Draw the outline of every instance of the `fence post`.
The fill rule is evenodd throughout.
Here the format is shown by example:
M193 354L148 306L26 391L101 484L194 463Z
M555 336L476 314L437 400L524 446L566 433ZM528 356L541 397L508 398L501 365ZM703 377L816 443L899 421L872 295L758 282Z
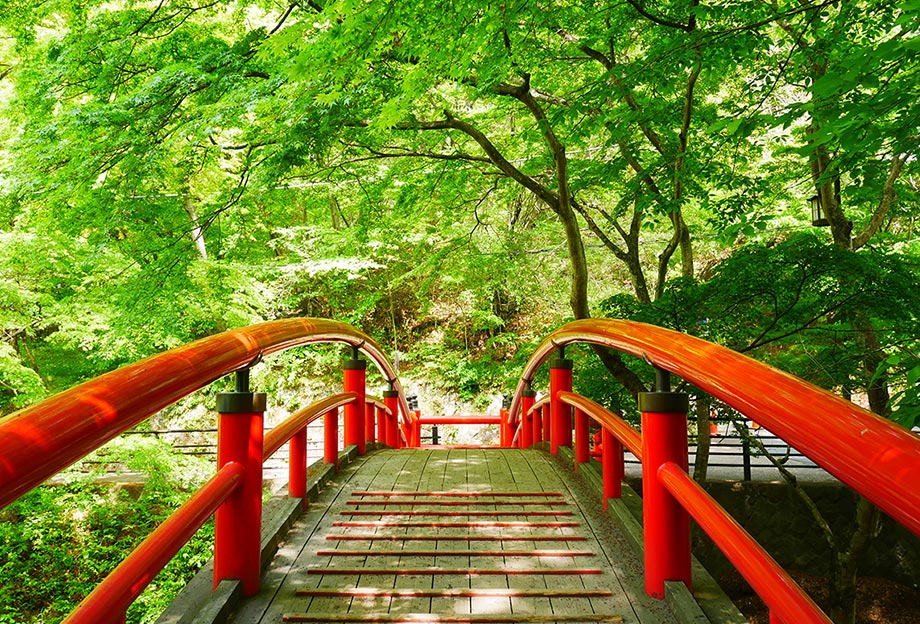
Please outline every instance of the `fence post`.
M366 361L358 359L358 347L353 347L352 358L346 361L344 367L344 392L356 392L357 396L355 401L344 406L344 442L346 446L355 444L360 455L366 454L366 428L365 424L366 414Z
M513 438L513 431L511 431L510 422L510 415L508 410L504 408L500 408L500 446L504 448L511 446Z
M575 468L577 469L579 464L585 463L590 460L589 435L589 424L587 415L580 408L575 408L574 426L575 460Z
M383 405L377 403L376 407L377 427L377 440L378 444L386 444L388 421L387 423L386 411Z
M324 463L334 465L337 471L338 469L338 408L333 408L326 413L324 417Z
M399 420L399 411L398 392L392 389L392 383L389 388L383 392L383 399L386 406L390 409L391 413L386 419L387 423L386 436L385 440L387 445L392 448L398 448L399 444L399 434L398 430Z
M224 579L240 580L245 596L251 596L259 592L261 541L263 426L266 398L265 393L250 393L249 388L249 369L236 372L236 391L217 394L218 428L218 469L231 462L238 462L244 467L243 478L239 486L215 514L214 588Z
M535 402L536 392L528 388L522 392L521 399L521 420L522 424L521 431L521 448L528 448L533 444L534 432L534 416L530 411Z
M289 497L294 498L300 498L302 508L306 509L308 503L307 498L307 428L303 427L296 433L292 437L289 444Z
M373 402L369 400L365 396L365 409L364 413L365 435L365 440L366 444L375 444L375 422L376 408Z
M638 394L642 425L644 548L646 593L653 598L664 599L664 581L681 581L691 588L689 515L661 484L657 475L659 466L667 462L673 462L686 471L688 467L687 414L689 403L687 394L670 392L670 377L668 371L657 369L656 392Z
M550 437L551 415L550 417L551 407L548 402L543 404L542 409L541 421L542 425L542 434L541 440L546 443L550 443Z
M572 446L572 419L571 406L562 402L558 397L559 391L572 391L573 361L564 358L564 350L559 348L559 358L550 361L550 415L551 422L550 437L550 451L552 455L557 455L559 446Z
M414 412L412 435L412 443L409 445L414 448L419 448L421 445L421 431L420 410L416 409Z
M624 460L622 443L606 428L602 426L602 464L604 509L607 509L609 498L621 498L622 492L622 483L624 476Z

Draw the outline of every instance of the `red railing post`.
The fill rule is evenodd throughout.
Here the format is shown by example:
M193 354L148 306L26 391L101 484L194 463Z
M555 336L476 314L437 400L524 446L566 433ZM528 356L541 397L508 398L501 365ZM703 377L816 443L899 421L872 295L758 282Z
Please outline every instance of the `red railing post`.
M249 392L249 369L236 372L236 391L217 395L218 426L218 469L231 462L242 464L244 471L240 485L215 514L214 588L223 580L232 579L240 580L245 597L258 593L260 579L262 488L263 422L266 406L266 394Z
M298 498L302 499L302 506L305 510L307 506L307 468L308 464L307 451L307 430L305 426L301 430L294 434L289 443L289 496L292 498Z
M590 458L589 437L589 424L587 415L580 409L574 408L575 417L574 418L574 443L575 447L574 452L577 471L578 464L589 462Z
M572 408L560 400L557 394L561 391L572 391L573 361L564 358L563 350L560 348L560 358L550 361L550 418L551 422L550 435L550 451L552 455L557 455L559 446L572 446Z
M365 414L364 418L365 430L365 440L366 444L375 444L375 421L376 409L375 405L372 401L365 399Z
M413 415L414 413L412 432L412 441L410 447L417 448L421 446L421 427L420 410L414 410Z
M541 441L546 442L550 442L551 412L551 408L548 402L542 406L541 423L542 426Z
M338 408L333 408L324 415L324 463L334 465L338 470L338 451L339 429Z
M377 423L377 442L380 444L385 444L387 437L387 420L385 408L381 405L375 404Z
M529 389L522 391L521 400L521 408L520 412L522 425L521 430L521 448L528 448L533 444L534 432L534 416L530 411L535 402L536 392Z
M389 389L383 392L383 398L385 405L389 408L391 413L386 419L387 424L385 441L388 446L392 448L399 448L399 432L398 428L399 424L399 409L398 392L392 389L392 384Z
M357 396L355 401L344 406L344 442L345 446L356 445L360 455L364 455L366 451L366 427L365 423L366 413L366 361L358 359L358 350L355 346L353 350L352 359L346 361L344 367L344 392L356 392Z
M689 514L658 480L658 469L663 463L673 462L686 472L688 467L687 422L688 398L686 394L670 392L669 372L657 369L657 392L639 393L639 406L642 426L643 476L642 481L643 497L645 579L646 592L651 597L664 599L664 581L682 581L691 589Z
M623 444L604 426L602 433L602 464L603 486L603 499L604 508L607 509L609 498L621 498L622 492L622 481L624 477L624 467Z
M510 447L513 439L513 431L510 430L510 415L507 409L501 407L500 412L500 447Z

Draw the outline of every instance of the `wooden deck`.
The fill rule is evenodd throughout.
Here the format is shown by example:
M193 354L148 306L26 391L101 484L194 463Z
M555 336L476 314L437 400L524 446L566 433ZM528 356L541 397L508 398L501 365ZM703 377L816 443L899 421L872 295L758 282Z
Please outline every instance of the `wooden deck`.
M579 488L568 481L552 459L540 451L509 449L418 449L374 451L342 471L293 527L264 577L261 594L245 602L230 620L236 624L295 622L433 622L458 624L572 622L662 623L675 621L665 603L648 599L642 588L640 563L608 516L599 512L597 500L585 501Z

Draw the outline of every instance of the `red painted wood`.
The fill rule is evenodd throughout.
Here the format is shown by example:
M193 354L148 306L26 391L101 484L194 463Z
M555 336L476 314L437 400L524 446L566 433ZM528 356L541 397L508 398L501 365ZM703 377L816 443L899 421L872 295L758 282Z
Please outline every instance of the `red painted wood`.
M102 624L114 621L123 621L126 610L171 559L205 523L242 482L243 466L237 463L228 463L159 527L90 593L64 621L67 624Z
M409 410L394 371L383 353L370 337L346 324L322 319L299 318L267 322L205 338L134 363L58 394L30 407L0 419L0 447L3 451L3 460L0 464L0 508L7 504L114 437L179 399L229 373L247 366L258 357L309 343L340 342L356 345L376 363L386 379L392 379L404 410Z
M498 550L484 551L462 550L387 550L379 549L354 551L356 550L333 549L316 551L318 556L381 557L417 556L424 557L450 556L473 557L533 557L537 558L548 557L585 557L596 556L592 551L564 550ZM414 541L415 537L404 538Z
M664 600L666 580L683 582L691 589L690 526L688 513L656 477L659 466L667 462L673 462L686 472L688 465L687 436L687 415L677 412L643 412L641 416L643 437L643 477L642 481L644 542L645 586L647 595Z
M335 613L329 614L306 613L302 614L283 614L282 622L304 622L362 624L366 622L381 624L550 624L556 622L604 622L620 623L624 620L620 615L606 614L597 614L593 613L541 615L533 614L483 615L445 615L426 613L395 615L355 615Z
M482 506L489 505L493 506L500 505L537 506L562 505L568 504L565 500L555 501L521 501L516 499L509 501L483 501L479 500L465 501L439 501L425 500L403 501L386 501L350 500L345 503L346 505L361 506L373 505L386 506L418 506L422 505L437 506Z
M581 536L476 536L448 536L426 535L352 535L343 534L339 535L330 535L326 537L327 540L340 541L464 541L499 541L503 542L520 541L585 541L587 537Z
M396 567L378 568L339 568L324 566L316 566L307 568L307 573L313 575L333 575L374 576L381 575L392 576L461 575L472 576L495 575L533 575L574 576L603 574L603 570L596 568L565 569L549 568L515 569L465 568L446 568L438 567L416 568L400 568Z
M675 463L666 463L659 468L658 479L662 484L691 514L700 525L712 538L729 560L735 565L755 591L762 597L779 622L791 622L806 624L830 624L830 620L798 585L746 531L682 469Z
M410 511L375 511L358 510L354 511L342 511L339 515L360 516L432 516L436 517L493 516L569 516L574 514L570 511Z
M920 474L920 439L913 433L842 398L788 374L726 348L689 335L638 322L609 319L588 319L570 322L547 336L535 350L525 366L510 409L513 419L519 414L521 393L530 383L540 366L563 346L578 342L602 345L634 355L660 368L675 374L738 410L790 444L851 487L857 490L914 533L920 536L920 488L916 487L915 475Z
M562 497L564 494L557 492L522 492L518 491L506 492L495 492L491 491L483 492L464 492L442 491L421 492L405 491L353 491L352 495L357 496L400 497Z
M512 521L494 521L449 523L445 522L421 522L377 521L335 521L332 526L345 527L405 527L428 528L473 528L492 527L515 528L527 528L531 527L544 528L576 527L580 524L574 521L544 522Z
M299 596L322 597L394 597L405 598L446 597L450 598L457 597L565 597L569 598L584 597L605 597L612 596L613 592L609 590L591 590L585 589L577 590L487 588L477 589L454 588L442 589L389 589L358 587L360 588L326 589L302 589L295 592Z

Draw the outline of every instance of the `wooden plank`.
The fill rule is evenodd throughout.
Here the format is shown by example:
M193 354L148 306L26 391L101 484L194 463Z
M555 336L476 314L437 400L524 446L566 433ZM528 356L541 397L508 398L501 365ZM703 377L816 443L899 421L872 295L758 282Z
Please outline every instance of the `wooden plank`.
M353 491L351 496L401 497L535 497L562 497L563 493L555 492L529 491L489 491L464 492L460 491L423 492L401 491Z
M464 449L445 451L445 469L440 489L468 491L469 486L468 463L468 451ZM466 616L472 614L470 597L450 598L437 596L432 598L429 612L443 615ZM471 563L468 551L461 553L453 549L447 549L447 542L436 542L434 566L442 568L469 568ZM469 575L442 575L432 575L431 589L456 589L469 590L471 586ZM439 533L452 537L469 535L470 527L442 528ZM461 500L459 504L467 504L470 500Z
M426 623L439 624L548 624L554 622L590 622L623 623L622 616L614 614L599 614L587 613L562 616L529 614L525 615L442 615L431 613L408 613L400 615L376 614L354 615L345 615L337 613L288 613L283 616L282 622L306 622L359 624L363 622L385 624L422 624Z
M512 499L507 501L497 500L480 500L475 500L413 500L409 501L367 500L349 500L344 504L355 506L477 506L513 505L518 506L541 506L568 505L565 500L549 500L545 501Z
M393 511L349 510L339 512L339 515L348 516L379 516L383 517L404 516L447 517L459 517L468 516L472 517L487 516L494 516L498 517L505 516L570 516L574 513L570 511L545 511L541 510L529 511L421 511L417 510Z
M554 557L588 557L595 556L594 551L558 550L483 550L447 549L425 550L409 550L405 549L395 550L371 549L353 550L335 549L317 551L317 555L323 557L329 556L362 557L372 556L377 557L409 556L462 557L489 557L493 558L502 557ZM404 537L410 539L416 542L415 538ZM440 541L447 541L444 537Z
M449 536L445 535L412 535L411 540L416 541L480 541L484 542L495 541L507 542L524 541L542 542L549 541L586 541L585 536L567 535L542 535L520 536L470 535ZM335 534L326 536L325 540L340 541L403 541L409 538L405 535L375 535L353 534Z
M332 526L337 527L402 527L425 528L452 528L469 527L492 528L502 527L511 528L547 528L578 527L581 523L573 521L540 522L524 521L477 521L453 523L446 522L386 521L339 521L333 522Z
M402 597L480 597L497 596L504 597L521 596L560 597L568 596L577 597L603 597L613 595L610 590L597 589L593 590L524 589L512 588L473 588L469 589L459 588L435 589L384 589L373 587L359 587L355 588L331 589L299 589L296 594L302 596L322 596L326 597L347 596L379 596Z

